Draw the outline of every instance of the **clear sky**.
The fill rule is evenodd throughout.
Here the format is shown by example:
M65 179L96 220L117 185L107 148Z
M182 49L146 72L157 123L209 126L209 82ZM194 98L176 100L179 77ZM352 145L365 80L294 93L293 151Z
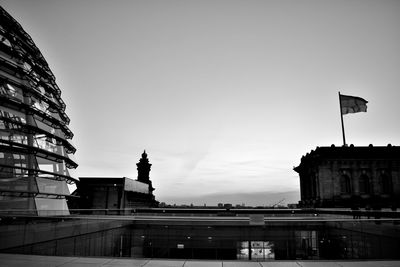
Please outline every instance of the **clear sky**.
M299 178L292 168L299 164L301 156L318 146L342 145L338 91L344 94L359 96L369 101L367 113L348 114L344 118L347 142L356 145L400 145L400 49L400 1L369 0L301 1L225 1L185 0L175 1L38 0L0 0L1 4L28 32L45 57L56 77L71 120L70 127L75 134L73 141L78 150L75 155L79 166L75 176L124 176L137 178L136 164L145 148L153 165L151 173L156 197L159 201L171 202L176 198L200 197L207 194L222 194L299 191ZM247 199L237 199L239 204Z

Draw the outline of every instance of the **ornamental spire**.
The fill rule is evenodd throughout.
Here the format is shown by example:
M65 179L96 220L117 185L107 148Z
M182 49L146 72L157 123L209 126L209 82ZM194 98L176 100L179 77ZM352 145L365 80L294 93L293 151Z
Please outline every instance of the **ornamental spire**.
M145 150L144 151L142 154L142 156L137 164L138 175L137 180L141 182L148 183L149 185L150 181L149 175L151 168L152 163L151 165L147 156L148 156Z

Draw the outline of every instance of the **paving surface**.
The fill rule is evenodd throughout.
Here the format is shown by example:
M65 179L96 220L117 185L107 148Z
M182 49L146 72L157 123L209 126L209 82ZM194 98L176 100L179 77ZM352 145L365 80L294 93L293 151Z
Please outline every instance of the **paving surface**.
M218 261L196 260L142 259L97 258L91 257L71 257L49 256L30 255L8 254L0 254L0 267L50 267L54 266L71 267L87 267L102 266L109 267L113 266L122 267L126 266L135 267L270 267L274 266L281 267L310 267L325 266L329 267L333 266L346 267L370 267L375 266L396 267L400 267L400 261L272 261L260 262L238 261Z

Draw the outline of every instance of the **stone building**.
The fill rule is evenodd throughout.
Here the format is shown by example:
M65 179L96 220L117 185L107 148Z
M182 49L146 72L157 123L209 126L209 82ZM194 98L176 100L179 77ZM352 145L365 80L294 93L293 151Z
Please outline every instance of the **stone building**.
M120 213L120 210L141 207L157 207L158 203L155 199L153 192L155 190L149 177L151 165L148 160L146 152L144 152L138 164L138 177L136 180L126 177L80 177L79 180L78 187L74 195L81 197L78 202L71 201L69 205L74 208L99 210L100 214L105 209L111 210L110 212Z
M399 207L400 201L400 147L389 145L385 147L375 147L371 145L367 147L356 147L352 145L348 146L336 147L333 145L330 147L319 147L302 157L300 165L294 168L300 177L301 202L299 203L301 207L339 207L356 208L360 207L369 208L392 208Z

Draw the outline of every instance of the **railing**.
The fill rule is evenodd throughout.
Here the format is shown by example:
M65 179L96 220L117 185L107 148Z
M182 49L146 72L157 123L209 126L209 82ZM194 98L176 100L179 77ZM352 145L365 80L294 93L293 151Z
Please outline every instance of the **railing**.
M229 208L227 209L221 208L142 208L111 209L69 209L69 214L64 213L66 211L50 210L45 211L46 216L69 215L73 216L78 215L100 215L105 216L109 215L118 216L137 216L141 215L146 216L200 216L204 217L217 216L241 217L256 214L262 215L266 218L271 218L278 217L282 218L298 217L325 218L364 219L400 219L400 211L386 210L365 210L337 209L271 209L249 208ZM0 215L18 215L31 214L35 212L34 210L18 209L0 209Z
M374 211L363 211L366 217L355 220L349 210L338 210L341 214L334 218L331 214L314 213L318 210L278 209L233 209L228 212L234 212L236 217L218 217L218 212L227 212L225 209L130 209L126 210L110 209L94 209L90 210L71 210L70 216L49 216L45 217L13 214L10 209L8 214L0 214L0 252L67 256L95 256L149 258L167 258L240 259L239 254L246 248L250 254L250 247L242 247L252 242L274 244L276 259L390 259L399 258L399 240L398 226L399 218L366 218ZM263 217L266 225L255 227L250 222L253 217ZM207 211L213 211L217 217L207 218ZM135 216L119 216L128 211ZM252 216L250 212L259 212L260 214ZM382 211L374 214L386 214ZM112 212L121 214L104 214ZM294 221L297 216L299 221Z

